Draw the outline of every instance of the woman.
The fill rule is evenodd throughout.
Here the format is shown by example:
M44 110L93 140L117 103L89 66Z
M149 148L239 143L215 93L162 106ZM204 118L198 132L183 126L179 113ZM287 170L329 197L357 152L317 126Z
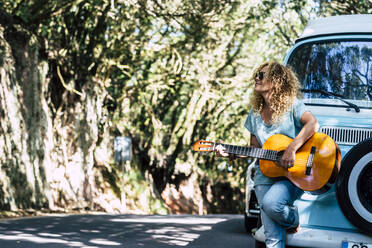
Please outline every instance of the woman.
M254 147L261 147L265 143L266 139L275 134L283 134L293 139L293 140L285 150L281 160L277 165L286 168L292 167L294 163L296 151L318 130L319 126L316 118L306 108L302 101L298 100L300 84L294 73L288 68L276 62L267 62L258 67L255 71L252 78L255 83L253 94L251 100L251 110L245 122L245 126L251 134L250 145ZM257 165L257 169L254 177L255 191L261 210L261 219L265 229L266 246L272 248L285 248L285 233L298 231L299 226L299 218L297 209L293 205L294 201L302 195L303 191L292 184L289 180L281 178L279 179L265 177ZM225 157L230 156L221 145L216 148L218 155Z

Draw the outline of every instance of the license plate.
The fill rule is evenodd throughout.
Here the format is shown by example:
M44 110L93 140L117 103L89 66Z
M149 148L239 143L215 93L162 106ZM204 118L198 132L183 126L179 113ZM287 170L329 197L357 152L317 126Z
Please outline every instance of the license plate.
M372 248L372 244L361 243L359 242L343 241L342 244L342 248Z

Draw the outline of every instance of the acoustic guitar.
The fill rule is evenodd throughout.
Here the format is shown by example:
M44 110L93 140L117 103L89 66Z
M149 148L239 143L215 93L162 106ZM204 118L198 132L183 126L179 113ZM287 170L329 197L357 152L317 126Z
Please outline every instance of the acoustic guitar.
M227 153L257 158L259 159L259 166L263 174L271 178L285 177L298 187L313 194L320 194L326 192L332 185L335 181L340 168L341 156L339 148L332 138L323 133L315 133L296 153L295 159L293 167L286 169L278 166L277 164L280 160L285 150L292 141L292 139L282 134L275 134L267 139L262 148L248 147L225 144L202 140L197 141L193 146L193 151L204 152L214 152L217 145L221 145L225 148Z

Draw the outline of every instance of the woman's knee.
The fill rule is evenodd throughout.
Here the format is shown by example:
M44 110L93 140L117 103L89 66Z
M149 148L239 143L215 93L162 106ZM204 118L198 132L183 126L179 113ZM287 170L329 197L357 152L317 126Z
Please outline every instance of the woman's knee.
M265 213L271 217L275 217L279 215L283 214L285 206L286 205L282 202L277 200L278 199L273 199L269 197L264 197L263 202L262 200L261 209L266 212Z

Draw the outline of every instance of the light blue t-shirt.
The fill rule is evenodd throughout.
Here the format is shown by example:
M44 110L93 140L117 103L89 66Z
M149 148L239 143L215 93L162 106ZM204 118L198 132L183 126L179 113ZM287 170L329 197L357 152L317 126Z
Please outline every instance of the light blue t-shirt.
M300 120L303 114L307 111L306 107L302 101L296 98L289 111L285 113L282 119L279 123L274 123L269 125L264 122L259 114L251 110L246 120L244 125L251 134L255 135L261 147L269 137L275 134L282 134L294 139L301 130L303 126ZM266 184L273 184L276 180L272 178L267 177L263 175L257 164L256 174L255 172L254 181L255 185Z

